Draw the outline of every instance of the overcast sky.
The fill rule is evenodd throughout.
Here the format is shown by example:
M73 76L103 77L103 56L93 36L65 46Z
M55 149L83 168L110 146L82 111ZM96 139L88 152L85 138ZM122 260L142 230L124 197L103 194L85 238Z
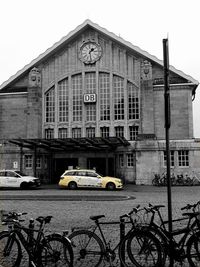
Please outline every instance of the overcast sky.
M35 0L7 0L1 1L0 26L0 32L1 36L0 47L0 84L1 84L59 40L73 30L87 19L112 32L144 50L162 60L163 56L162 39L168 36L169 42L169 60L171 65L189 75L200 82L200 32L199 28L200 0L125 0L121 1L111 0ZM200 87L199 85L193 106L194 122L194 136L200 138Z

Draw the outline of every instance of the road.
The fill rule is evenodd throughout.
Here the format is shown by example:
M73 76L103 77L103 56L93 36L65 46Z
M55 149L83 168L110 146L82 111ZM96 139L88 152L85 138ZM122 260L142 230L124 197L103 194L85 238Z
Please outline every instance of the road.
M87 227L92 225L92 221L88 217L95 215L104 214L108 221L113 220L115 221L119 219L119 216L130 211L132 207L139 204L143 206L149 203L156 204L162 204L166 206L163 210L163 215L167 220L167 189L164 187L126 185L124 190L119 191L91 190L75 190L75 191L60 189L56 186L44 186L40 189L28 190L14 190L0 189L0 210L16 210L20 212L28 212L27 219L32 217L35 218L40 215L53 215L52 223L48 227L49 231L63 232L63 230L70 229L73 227ZM200 186L187 187L181 186L179 187L172 187L172 198L173 218L177 218L181 214L180 209L183 206L188 203L194 203L200 200ZM109 237L111 240L115 240L119 235L119 229L114 229L112 226L112 229L108 229Z

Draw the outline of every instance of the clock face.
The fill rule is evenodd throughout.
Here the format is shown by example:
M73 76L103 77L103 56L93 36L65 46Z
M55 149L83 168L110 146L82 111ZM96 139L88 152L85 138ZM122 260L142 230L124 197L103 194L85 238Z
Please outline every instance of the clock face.
M102 49L100 45L95 42L89 41L87 42L85 42L80 48L80 57L81 61L85 63L86 64L92 64L99 60L102 54Z

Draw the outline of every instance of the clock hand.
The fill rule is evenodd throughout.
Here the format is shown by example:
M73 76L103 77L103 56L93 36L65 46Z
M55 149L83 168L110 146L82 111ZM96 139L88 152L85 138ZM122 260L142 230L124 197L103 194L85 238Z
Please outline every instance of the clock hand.
M89 52L89 54L92 54L90 53L94 51L94 48L91 48Z

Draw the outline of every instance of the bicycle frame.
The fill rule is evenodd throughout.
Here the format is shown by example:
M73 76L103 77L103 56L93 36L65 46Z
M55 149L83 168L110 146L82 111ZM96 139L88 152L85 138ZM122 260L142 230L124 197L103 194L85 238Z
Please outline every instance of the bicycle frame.
M111 250L109 242L107 242L104 234L102 230L100 225L120 225L122 222L120 221L103 222L99 222L98 218L97 220L94 220L96 227L95 225L94 229L90 232L95 233L97 229L99 230L101 237L101 238L106 249L106 251L112 252L111 251L115 252L119 247L122 241L121 238L119 241ZM136 227L131 217L129 222L123 222L125 224L130 224L132 225L130 230L126 233L128 234L124 234L122 238L128 238L128 237L131 233L133 231L137 228ZM89 239L88 244L90 241Z
M96 226L95 225L94 229L90 232L95 233L98 228L99 231L104 245L106 249L106 250L110 250L110 247L109 242L107 242L104 234L102 230L100 225L114 225L118 224L119 226L120 222L115 221L111 222L99 222L99 220L96 220L94 221ZM111 250L114 251L119 247L120 243L120 241L119 241L116 246ZM89 241L88 242L89 244Z
M23 246L27 253L29 257L29 261L30 263L33 267L37 267L36 263L35 262L35 258L37 255L39 247L39 245L41 241L43 236L43 231L42 233L41 229L37 230L33 230L33 229L30 231L37 232L37 234L38 232L36 240L35 238L31 238L31 241L35 243L34 244L30 244L30 240L26 240L26 239L23 234L22 231L29 236L30 229L25 227L21 226L14 225L13 227L8 230L9 234L9 236L5 249L7 252L12 248L12 245L14 241L16 239L20 241L20 247ZM20 256L21 259L22 255L22 253Z
M172 246L173 253L172 257L176 260L178 261L182 259L186 258L186 254L184 252L184 247L189 236L190 236L191 232L194 233L197 228L194 228L199 225L197 220L195 219L192 223L192 217L185 217L178 219L173 220L172 222L176 222L184 220L188 220L186 227L172 231L171 236L170 236L170 232L166 229L165 224L168 224L168 221L163 221L159 208L157 208L156 211L160 220L161 224L159 225L154 222L155 212L155 211L151 209L152 215L149 225L145 226L149 229L155 230L160 236L167 244L167 249L169 249L170 241L170 237L173 237L172 238L172 242L173 248ZM175 239L176 236L180 236L182 233L183 235L178 242ZM169 250L167 250L167 254L169 254Z
M39 227L36 229L34 229L34 221L32 218L29 222L29 227L22 226L20 222L25 220L19 220L18 217L25 214L21 213L10 212L10 213L3 215L6 217L3 222L3 224L8 225L8 229L2 232L2 238L6 237L7 239L4 249L5 256L9 256L13 246L15 243L17 246L17 253L18 255L14 266L19 267L22 257L22 248L23 246L28 255L29 259L29 266L36 267L40 267L43 258L48 251L48 256L53 257L53 260L60 260L59 256L60 254L56 251L54 249L53 241L60 242L60 244L64 244L60 248L65 250L61 250L65 253L69 252L69 258L67 253L63 255L68 257L64 258L72 267L73 261L73 253L70 240L66 237L61 234L56 233L45 235L44 231L45 225L51 221L52 216L45 216L47 217L40 216L35 220L39 222Z

